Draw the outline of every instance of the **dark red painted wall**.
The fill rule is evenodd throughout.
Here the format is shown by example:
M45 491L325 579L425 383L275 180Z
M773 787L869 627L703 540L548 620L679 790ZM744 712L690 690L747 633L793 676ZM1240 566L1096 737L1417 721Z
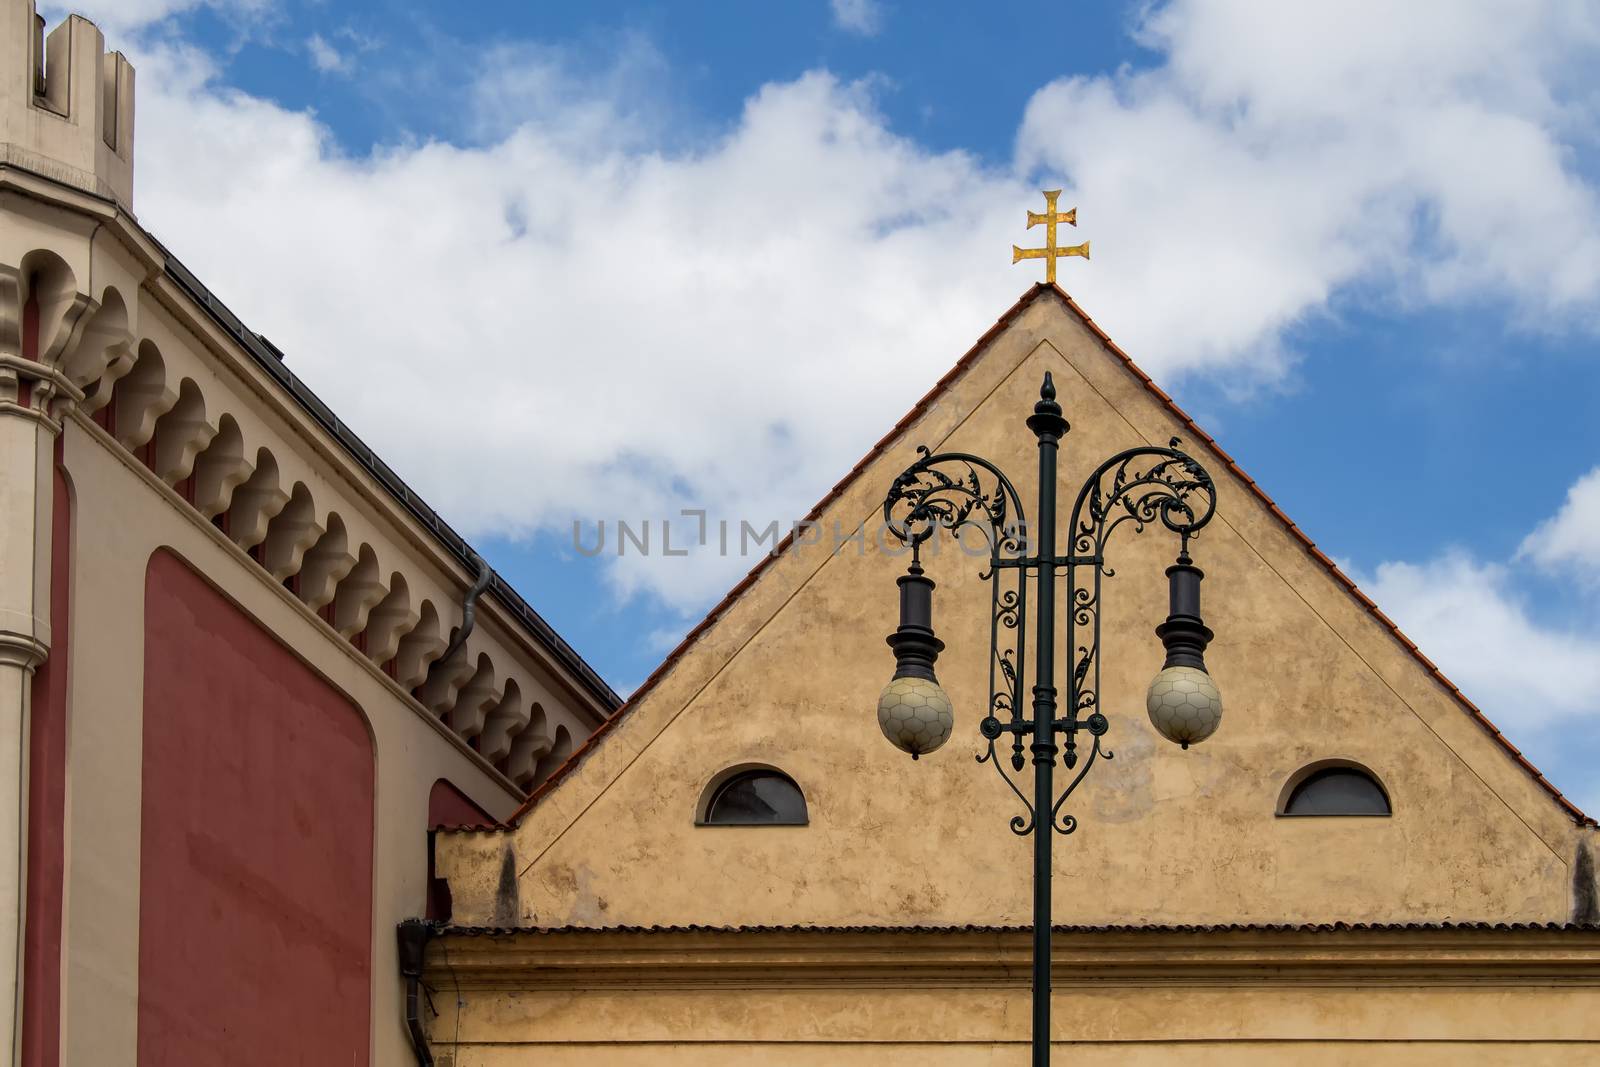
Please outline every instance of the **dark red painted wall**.
M499 823L446 778L436 780L430 792L428 814L428 830L465 826L495 826Z
M51 646L49 656L35 674L30 708L26 909L23 955L24 991L21 1050L23 1067L55 1067L59 1062L60 977L64 858L64 809L68 704L71 519L69 486L60 465L60 441L58 437L53 485L51 600Z
M146 579L146 608L138 1062L142 1065L366 1065L369 1060L374 765L371 742L359 710L174 556L162 551L151 558Z

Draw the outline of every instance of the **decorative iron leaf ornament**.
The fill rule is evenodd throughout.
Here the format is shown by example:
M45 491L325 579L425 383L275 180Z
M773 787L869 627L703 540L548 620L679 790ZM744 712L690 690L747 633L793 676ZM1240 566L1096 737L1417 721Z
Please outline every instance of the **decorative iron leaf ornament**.
M958 451L935 454L921 445L918 459L893 480L882 507L886 528L919 559L921 547L942 528L956 538L975 530L988 545L988 567L980 574L991 586L991 645L988 710L979 726L986 745L977 762L991 763L1026 811L1010 820L1012 831L1025 837L1036 829L1041 817L1004 764L1019 774L1026 765L1026 740L1035 730L1023 689L1027 643L1020 638L1031 586L1037 598L1041 559L1027 537L1026 517L1018 492L1003 472L984 458ZM1167 445L1132 448L1107 459L1083 482L1067 522L1070 551L1051 560L1066 583L1065 647L1069 652L1068 691L1059 705L1066 714L1054 721L1063 738L1062 761L1073 774L1047 814L1050 827L1060 834L1072 834L1078 822L1061 808L1097 760L1113 758L1102 742L1110 723L1099 710L1102 582L1116 573L1104 561L1109 538L1121 527L1130 524L1136 533L1157 522L1180 537L1185 553L1190 539L1213 518L1217 494L1210 474L1172 439ZM1000 760L997 748L1010 734L1010 759ZM1079 732L1087 734L1086 752L1080 752Z

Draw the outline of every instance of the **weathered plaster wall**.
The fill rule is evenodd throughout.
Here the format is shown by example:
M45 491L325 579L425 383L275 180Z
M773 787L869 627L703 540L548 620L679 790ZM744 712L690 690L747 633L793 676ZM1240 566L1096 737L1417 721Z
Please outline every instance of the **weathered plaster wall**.
M633 1064L1023 1064L1028 1062L1030 937L1026 930L873 931L592 931L446 936L429 950L440 1013L431 1026L441 1067L480 1067L523 1062ZM1600 931L1461 929L1094 930L1057 932L1053 1006L1057 1062L1123 1065L1349 1063L1503 1065L1588 1063L1600 1047Z
M1452 1041L1430 1042L1336 1042L1318 1046L1307 1042L1271 1041L1244 1045L1233 1043L1162 1042L1138 1046L1059 1044L1054 1055L1071 1060L1075 1067L1278 1067L1290 1061L1302 1067L1346 1067L1356 1061L1371 1067L1458 1067L1463 1064L1503 1067L1572 1067L1573 1046L1558 1042L1520 1043L1512 1047ZM1028 1050L1019 1043L893 1044L788 1043L775 1048L771 1044L738 1042L706 1047L673 1044L604 1049L608 1067L655 1067L659 1065L694 1064L698 1067L745 1067L753 1063L781 1062L786 1067L881 1067L895 1064L910 1067L1017 1067L1028 1062ZM463 1049L455 1067L498 1067L525 1063L528 1050L506 1047ZM541 1047L540 1062L551 1067L576 1067L594 1063L595 1048Z
M453 1067L497 1067L536 1061L542 1065L718 1065L781 1064L785 1067L928 1065L1018 1067L1029 1062L1027 990L1004 993L947 984L924 990L743 991L738 998L708 990L654 993L524 994L512 1001L473 1002L460 1021L461 1043L441 1046ZM1582 1018L1600 1005L1594 990L1555 991L1493 986L1471 990L1390 990L1246 986L1215 988L1169 985L1063 994L1054 998L1057 1062L1100 1067L1207 1067L1370 1064L1385 1067L1456 1067L1463 1064L1505 1067L1570 1067L1597 1053L1597 1032Z
M1569 866L1580 834L1570 819L1383 627L1376 623L1213 453L1187 442L1220 480L1218 517L1194 545L1206 582L1206 618L1219 635L1207 656L1228 708L1219 734L1186 753L1159 740L1143 716L1143 690L1163 658L1151 629L1165 614L1164 570L1177 546L1162 530L1117 535L1104 605L1104 702L1115 759L1096 768L1071 804L1082 829L1057 845L1055 918L1070 923L1488 920L1567 920L1572 902ZM440 868L452 881L458 922L503 922L505 850L517 872L515 912L524 924L930 924L1027 921L1031 845L1004 828L1018 805L989 768L974 765L986 680L988 595L974 562L949 551L933 562L936 625L948 646L938 670L958 709L957 732L947 748L914 764L881 739L871 709L893 663L880 638L894 627L894 577L904 566L869 543L864 553L810 548L776 561L577 770L537 805L513 835L454 835L440 846ZM1011 473L1029 506L1036 492L1034 439L1021 425L1050 369L1073 427L1063 445L1063 485L1076 486L1099 459L1136 444L1162 443L1185 428L1056 299L1036 299L923 417L824 512L822 526L850 531L875 518L884 490L920 444L985 454ZM726 765L765 762L787 770L806 792L812 823L802 828L700 828L692 820L703 785ZM1396 811L1387 819L1281 819L1273 816L1284 781L1307 762L1336 757L1359 761L1381 777Z

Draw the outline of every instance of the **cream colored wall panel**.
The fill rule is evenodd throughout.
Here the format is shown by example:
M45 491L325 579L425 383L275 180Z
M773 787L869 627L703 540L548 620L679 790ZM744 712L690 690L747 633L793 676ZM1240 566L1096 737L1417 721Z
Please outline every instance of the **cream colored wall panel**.
M137 1020L139 815L145 567L153 551L171 548L360 707L370 723L377 755L373 949L373 1064L404 1063L408 1047L398 1021L400 1007L393 930L399 920L420 915L425 905L427 797L436 778L448 778L491 814L503 818L519 799L380 671L125 453L83 423L70 421L65 431L66 466L74 491L73 641L67 842L63 1062L74 1067L132 1065Z

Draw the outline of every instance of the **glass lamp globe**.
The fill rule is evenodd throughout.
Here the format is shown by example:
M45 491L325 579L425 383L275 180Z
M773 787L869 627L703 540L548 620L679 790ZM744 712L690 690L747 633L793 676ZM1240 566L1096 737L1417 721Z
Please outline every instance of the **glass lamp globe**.
M900 676L891 680L883 690L878 703L878 721L883 734L893 744L916 759L941 747L950 737L953 727L953 709L948 697L940 685L935 681L913 676Z
M1206 671L1191 666L1169 666L1160 671L1150 685L1147 695L1147 712L1152 723L1161 735L1185 749L1210 737L1219 726L1222 715L1222 702L1219 690Z

